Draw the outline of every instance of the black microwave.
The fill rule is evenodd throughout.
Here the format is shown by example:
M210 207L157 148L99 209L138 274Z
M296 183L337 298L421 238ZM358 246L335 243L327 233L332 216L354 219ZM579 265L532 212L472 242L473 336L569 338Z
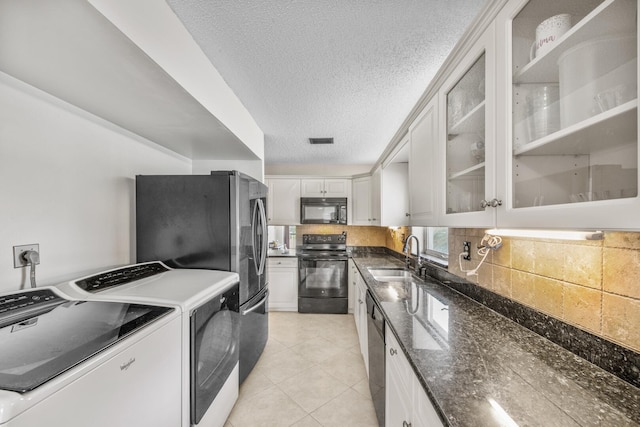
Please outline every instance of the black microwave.
M300 198L300 212L301 224L338 224L347 225L347 198Z

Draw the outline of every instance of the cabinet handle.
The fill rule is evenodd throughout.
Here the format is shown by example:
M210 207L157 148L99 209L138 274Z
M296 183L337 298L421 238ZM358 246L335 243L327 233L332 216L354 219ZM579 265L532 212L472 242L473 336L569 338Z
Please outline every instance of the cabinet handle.
M481 208L492 207L496 208L494 207L501 206L503 201L496 198L493 199L489 201L483 199L480 203Z
M406 218L407 217L410 217L410 213L405 213Z
M390 355L393 356L397 354L397 350L393 348L390 348Z
M358 299L359 304L363 304L363 301L359 299L359 301Z
M412 424L409 422L403 420L403 427L411 427Z

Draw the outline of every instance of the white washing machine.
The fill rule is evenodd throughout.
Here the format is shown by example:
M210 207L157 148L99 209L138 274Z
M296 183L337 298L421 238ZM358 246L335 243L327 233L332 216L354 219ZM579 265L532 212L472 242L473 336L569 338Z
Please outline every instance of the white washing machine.
M212 270L184 269L173 269L160 262L147 262L113 269L58 285L59 290L70 297L94 300L114 300L152 304L172 304L178 306L182 313L181 340L182 364L182 385L181 389L182 415L181 426L215 427L223 426L237 399L239 386L239 330L240 326L239 301L239 277L237 273Z
M180 403L181 365L182 354L177 345L166 345L179 342L181 333L181 314L176 307L152 306L136 303L105 301L82 301L65 298L55 288L43 287L0 295L0 427L60 426L71 427L97 426L106 427L129 425L174 427L181 422L182 408Z

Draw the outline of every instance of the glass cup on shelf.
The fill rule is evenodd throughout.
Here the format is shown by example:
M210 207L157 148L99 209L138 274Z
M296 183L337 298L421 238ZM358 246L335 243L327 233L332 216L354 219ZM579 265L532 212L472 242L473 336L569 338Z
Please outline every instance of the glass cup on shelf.
M594 96L594 98L601 112L604 112L630 101L636 97L636 89L627 84L620 84L610 89L600 92Z
M484 142L481 140L475 142L470 145L470 153L472 158L478 163L484 162L485 160L485 146Z
M560 129L559 87L557 84L547 84L533 89L526 98L527 104L527 113L528 119L527 126L529 137L529 142L537 140L557 131Z

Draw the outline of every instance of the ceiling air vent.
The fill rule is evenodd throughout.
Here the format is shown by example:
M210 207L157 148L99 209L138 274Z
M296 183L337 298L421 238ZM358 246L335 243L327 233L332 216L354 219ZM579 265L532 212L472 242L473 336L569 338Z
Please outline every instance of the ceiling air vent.
M309 138L309 143L312 144L334 144L334 142L333 138Z

